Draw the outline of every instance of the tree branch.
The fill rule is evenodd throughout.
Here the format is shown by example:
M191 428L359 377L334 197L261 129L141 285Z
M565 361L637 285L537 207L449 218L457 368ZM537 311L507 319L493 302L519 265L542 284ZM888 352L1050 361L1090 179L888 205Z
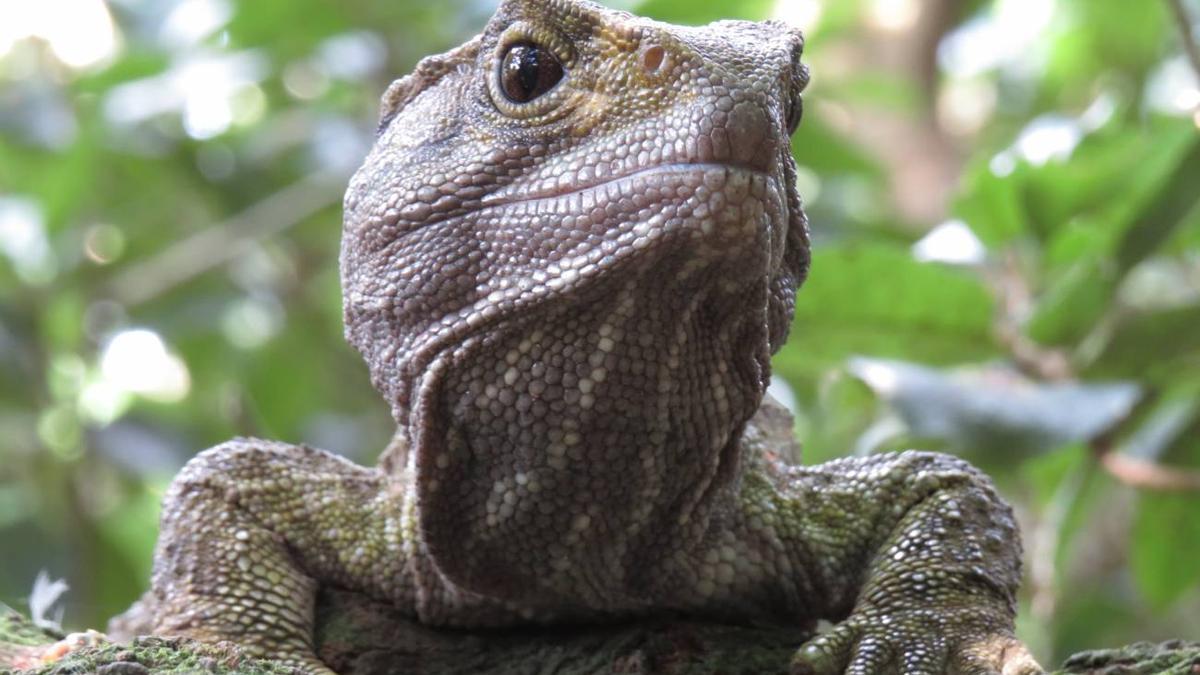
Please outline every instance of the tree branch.
M1166 492L1200 492L1200 472L1179 468L1168 467L1152 462L1135 458L1118 452L1106 452L1099 455L1099 462L1106 472L1123 484L1137 488Z
M176 243L164 251L121 272L109 283L107 289L117 301L127 306L141 304L182 283L242 254L253 241L289 228L336 201L344 187L346 177L336 172L319 172L310 175L252 205L236 215Z

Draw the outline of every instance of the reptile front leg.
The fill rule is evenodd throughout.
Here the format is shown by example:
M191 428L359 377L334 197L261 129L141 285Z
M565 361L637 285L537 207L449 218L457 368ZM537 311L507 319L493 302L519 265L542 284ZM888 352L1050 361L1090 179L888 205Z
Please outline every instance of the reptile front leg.
M188 463L166 494L151 591L129 614L114 621L114 626L139 624L157 634L186 636L206 641L231 640L253 655L283 661L307 673L333 673L314 654L312 637L315 594L319 583L373 591L402 604L413 600L412 556L396 491L387 489L382 471L362 468L321 450L241 438L206 451Z
M841 460L809 468L788 469L774 498L780 529L794 566L803 569L813 587L806 597L818 601L820 617L841 621L830 631L814 639L801 649L793 663L794 674L814 675L902 673L906 675L1034 675L1043 671L1014 635L1015 595L1020 575L1020 546L1012 513L983 474L959 459L936 453L908 452L900 454Z

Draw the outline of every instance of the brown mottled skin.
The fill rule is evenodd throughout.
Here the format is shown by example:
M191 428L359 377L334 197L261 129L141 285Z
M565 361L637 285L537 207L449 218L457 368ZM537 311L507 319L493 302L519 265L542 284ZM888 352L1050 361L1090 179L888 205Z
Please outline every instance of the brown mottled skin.
M377 144L347 189L341 264L347 338L366 358L374 384L390 404L399 432L377 468L362 468L318 449L250 439L237 439L200 454L178 476L165 498L152 590L114 626L116 630L238 641L253 652L288 660L310 673L329 672L311 650L314 591L330 584L384 599L432 626L499 626L598 619L666 612L753 622L838 623L796 654L795 673L1041 673L1012 633L1020 548L1011 512L983 474L946 455L911 452L798 467L779 464L767 439L779 438L778 415L761 414L771 355L786 340L796 289L808 271L808 239L787 138L799 121L806 70L800 63L802 36L780 23L722 22L695 29L656 23L579 0L505 0L479 38L426 61L388 90Z

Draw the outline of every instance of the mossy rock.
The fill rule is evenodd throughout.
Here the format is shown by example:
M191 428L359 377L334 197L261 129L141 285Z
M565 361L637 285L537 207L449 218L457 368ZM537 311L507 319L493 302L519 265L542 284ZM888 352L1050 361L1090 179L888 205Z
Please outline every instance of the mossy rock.
M1100 675L1200 675L1200 642L1175 640L1157 644L1142 642L1115 649L1089 651L1078 653L1070 657L1064 665L1060 675L1077 674Z
M496 631L437 631L400 617L394 610L351 593L332 591L321 594L318 613L318 651L324 660L346 675L372 675L385 673L476 674L590 674L597 673L688 675L731 675L787 672L788 659L807 634L802 628L736 626L680 620L643 621L609 626L586 626ZM75 649L56 661L42 664L29 662L28 657L63 636L38 628L15 612L0 612L0 673L20 675L66 675L70 673L98 673L102 675L144 675L148 673L239 673L267 675L292 672L278 663L247 657L233 644L210 645L177 638L140 637L127 646L102 641ZM1159 644L1138 643L1117 649L1085 652L1072 656L1055 675L1200 675L1200 643L1176 641Z
M225 643L211 645L180 638L141 637L126 645L115 644L99 638L97 634L77 634L69 637L75 646L58 659L44 662L45 646L53 644L66 636L37 627L16 612L0 608L0 674L35 675L105 675L192 674L196 673L258 675L282 675L291 673L292 669L267 661L250 658L242 654L235 644Z

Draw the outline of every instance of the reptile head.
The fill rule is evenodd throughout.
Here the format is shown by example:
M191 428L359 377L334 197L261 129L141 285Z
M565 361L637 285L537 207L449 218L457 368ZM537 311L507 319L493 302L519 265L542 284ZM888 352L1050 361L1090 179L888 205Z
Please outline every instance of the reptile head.
M770 354L785 341L796 288L806 274L809 246L787 137L800 121L800 94L807 81L800 33L779 23L722 22L699 28L670 26L577 0L505 0L480 36L445 54L426 59L385 93L378 141L346 193L342 267L347 338L360 350L415 452L408 460L418 479L422 529L445 574L500 596L534 577L540 583L585 564L573 548L594 537L653 536L653 528L701 519L706 494L735 478L739 431L757 407L768 379ZM579 518L592 507L572 505L602 492L627 494L631 510ZM528 560L490 564L533 530L544 547L529 546ZM590 556L591 563L621 568L625 563Z

